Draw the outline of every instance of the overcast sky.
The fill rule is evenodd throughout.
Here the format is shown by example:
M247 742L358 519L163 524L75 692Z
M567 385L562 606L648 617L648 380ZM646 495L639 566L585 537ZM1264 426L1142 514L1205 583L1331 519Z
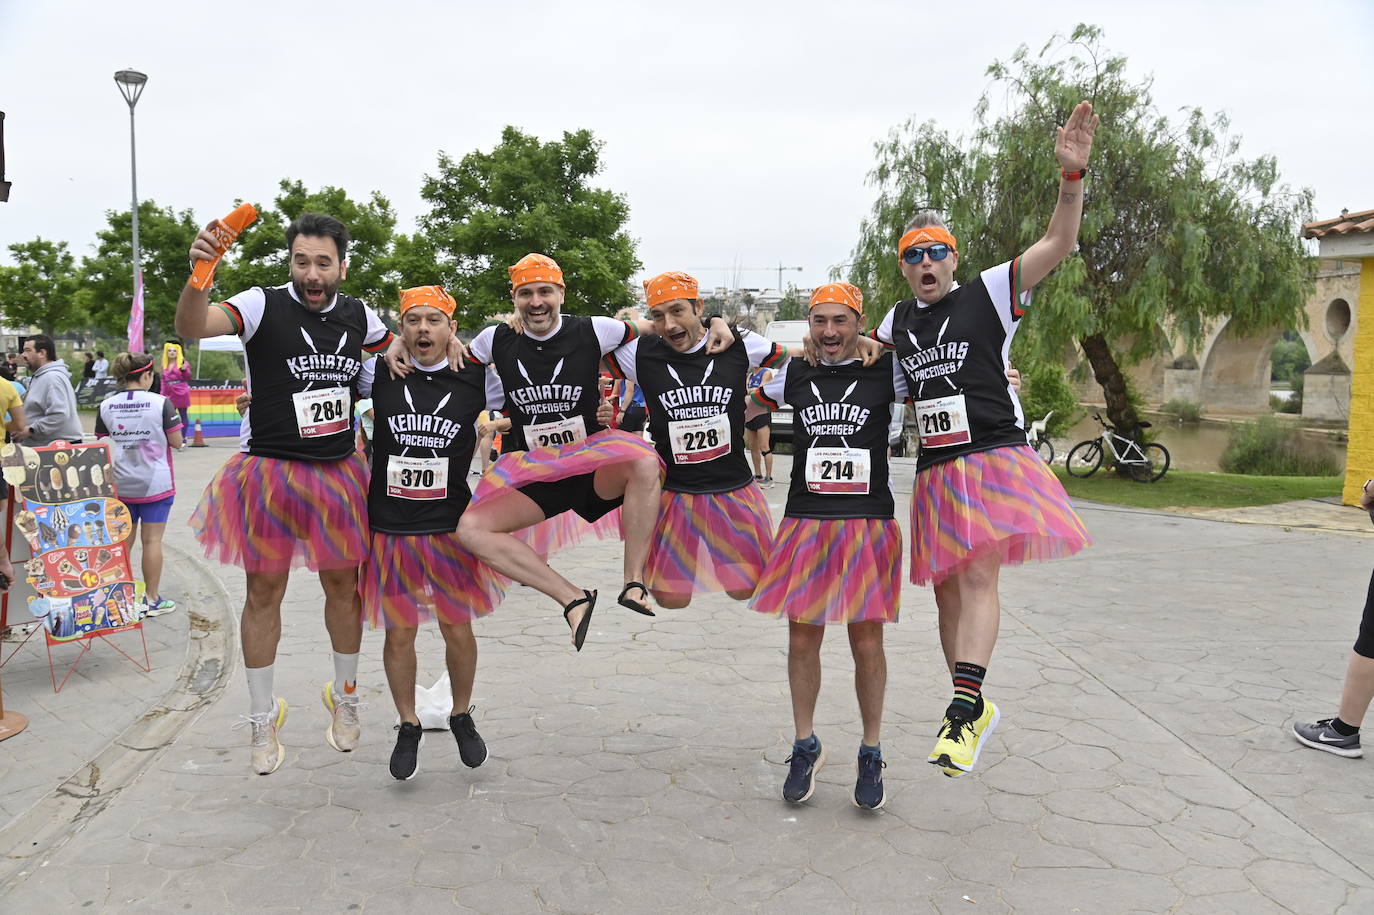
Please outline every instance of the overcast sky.
M406 232L425 208L418 189L441 149L456 157L493 146L507 123L547 140L586 127L605 143L599 184L627 195L645 274L683 268L710 286L728 281L731 267L800 266L783 279L805 287L825 281L828 267L846 261L874 194L865 182L874 142L911 115L959 133L970 128L973 106L988 86L985 67L1025 43L1035 49L1084 18L1105 28L1107 47L1128 57L1133 76L1153 75L1156 102L1165 112L1192 105L1229 114L1246 156L1277 155L1284 181L1316 191L1317 217L1373 207L1374 93L1374 2L1324 2L987 3L800 0L793 2L572 3L374 2L84 2L0 0L0 110L4 110L11 202L0 205L0 247L40 236L68 241L78 255L88 252L107 209L129 207L128 111L111 76L122 67L143 70L150 78L137 110L139 195L207 219L226 213L236 196L269 204L282 177L342 187L357 198L377 189L390 199ZM776 286L777 271L743 271L742 286Z

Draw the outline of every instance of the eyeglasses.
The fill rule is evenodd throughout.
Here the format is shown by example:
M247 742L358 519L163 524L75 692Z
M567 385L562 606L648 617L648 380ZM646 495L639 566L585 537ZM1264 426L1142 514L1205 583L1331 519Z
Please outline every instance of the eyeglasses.
M941 261L948 257L952 250L950 246L942 243L935 243L926 248L910 247L903 252L902 257L904 262L910 265L916 265L921 264L927 254L932 262Z

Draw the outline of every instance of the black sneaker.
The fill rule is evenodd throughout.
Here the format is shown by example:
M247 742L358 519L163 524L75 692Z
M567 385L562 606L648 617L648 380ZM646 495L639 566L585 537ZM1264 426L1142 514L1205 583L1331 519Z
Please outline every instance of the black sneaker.
M871 750L861 747L858 755L857 768L858 775L854 795L854 802L857 807L868 809L879 809L885 804L885 793L882 780L882 769L886 767L879 750Z
M825 751L817 738L815 751L810 751L794 742L792 753L785 761L790 764L789 773L784 783L783 796L786 801L800 803L809 799L815 790L815 778L825 759Z
M471 714L476 709L473 705L467 712L449 717L449 726L456 740L462 762L471 769L481 766L486 760L488 753L486 745L475 727Z
M1324 719L1314 722L1296 722L1293 726L1293 734L1299 742L1307 746L1349 758L1357 758L1363 756L1358 732L1352 735L1341 735L1332 726L1333 719Z
M420 725L402 721L397 727L398 733L397 741L390 760L390 772L397 780L409 780L418 773L418 750L423 741L423 730Z

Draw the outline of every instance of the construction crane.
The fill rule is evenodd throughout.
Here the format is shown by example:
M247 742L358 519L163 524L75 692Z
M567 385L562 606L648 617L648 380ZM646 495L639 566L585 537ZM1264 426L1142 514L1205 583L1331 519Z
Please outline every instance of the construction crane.
M733 273L776 271L778 276L777 290L783 293L782 272L801 272L804 268L785 266L780 262L777 266L761 267L747 267L737 266L706 268L701 268L701 272L724 272L727 276Z

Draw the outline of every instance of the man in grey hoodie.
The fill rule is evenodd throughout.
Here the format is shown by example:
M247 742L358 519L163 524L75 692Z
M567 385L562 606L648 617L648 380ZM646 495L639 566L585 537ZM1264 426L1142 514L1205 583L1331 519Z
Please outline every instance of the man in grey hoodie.
M23 439L26 445L37 447L59 440L75 443L82 442L83 432L67 365L57 360L54 340L46 335L36 335L25 340L22 356L30 368L30 383L24 399L24 408L29 421L29 432Z

